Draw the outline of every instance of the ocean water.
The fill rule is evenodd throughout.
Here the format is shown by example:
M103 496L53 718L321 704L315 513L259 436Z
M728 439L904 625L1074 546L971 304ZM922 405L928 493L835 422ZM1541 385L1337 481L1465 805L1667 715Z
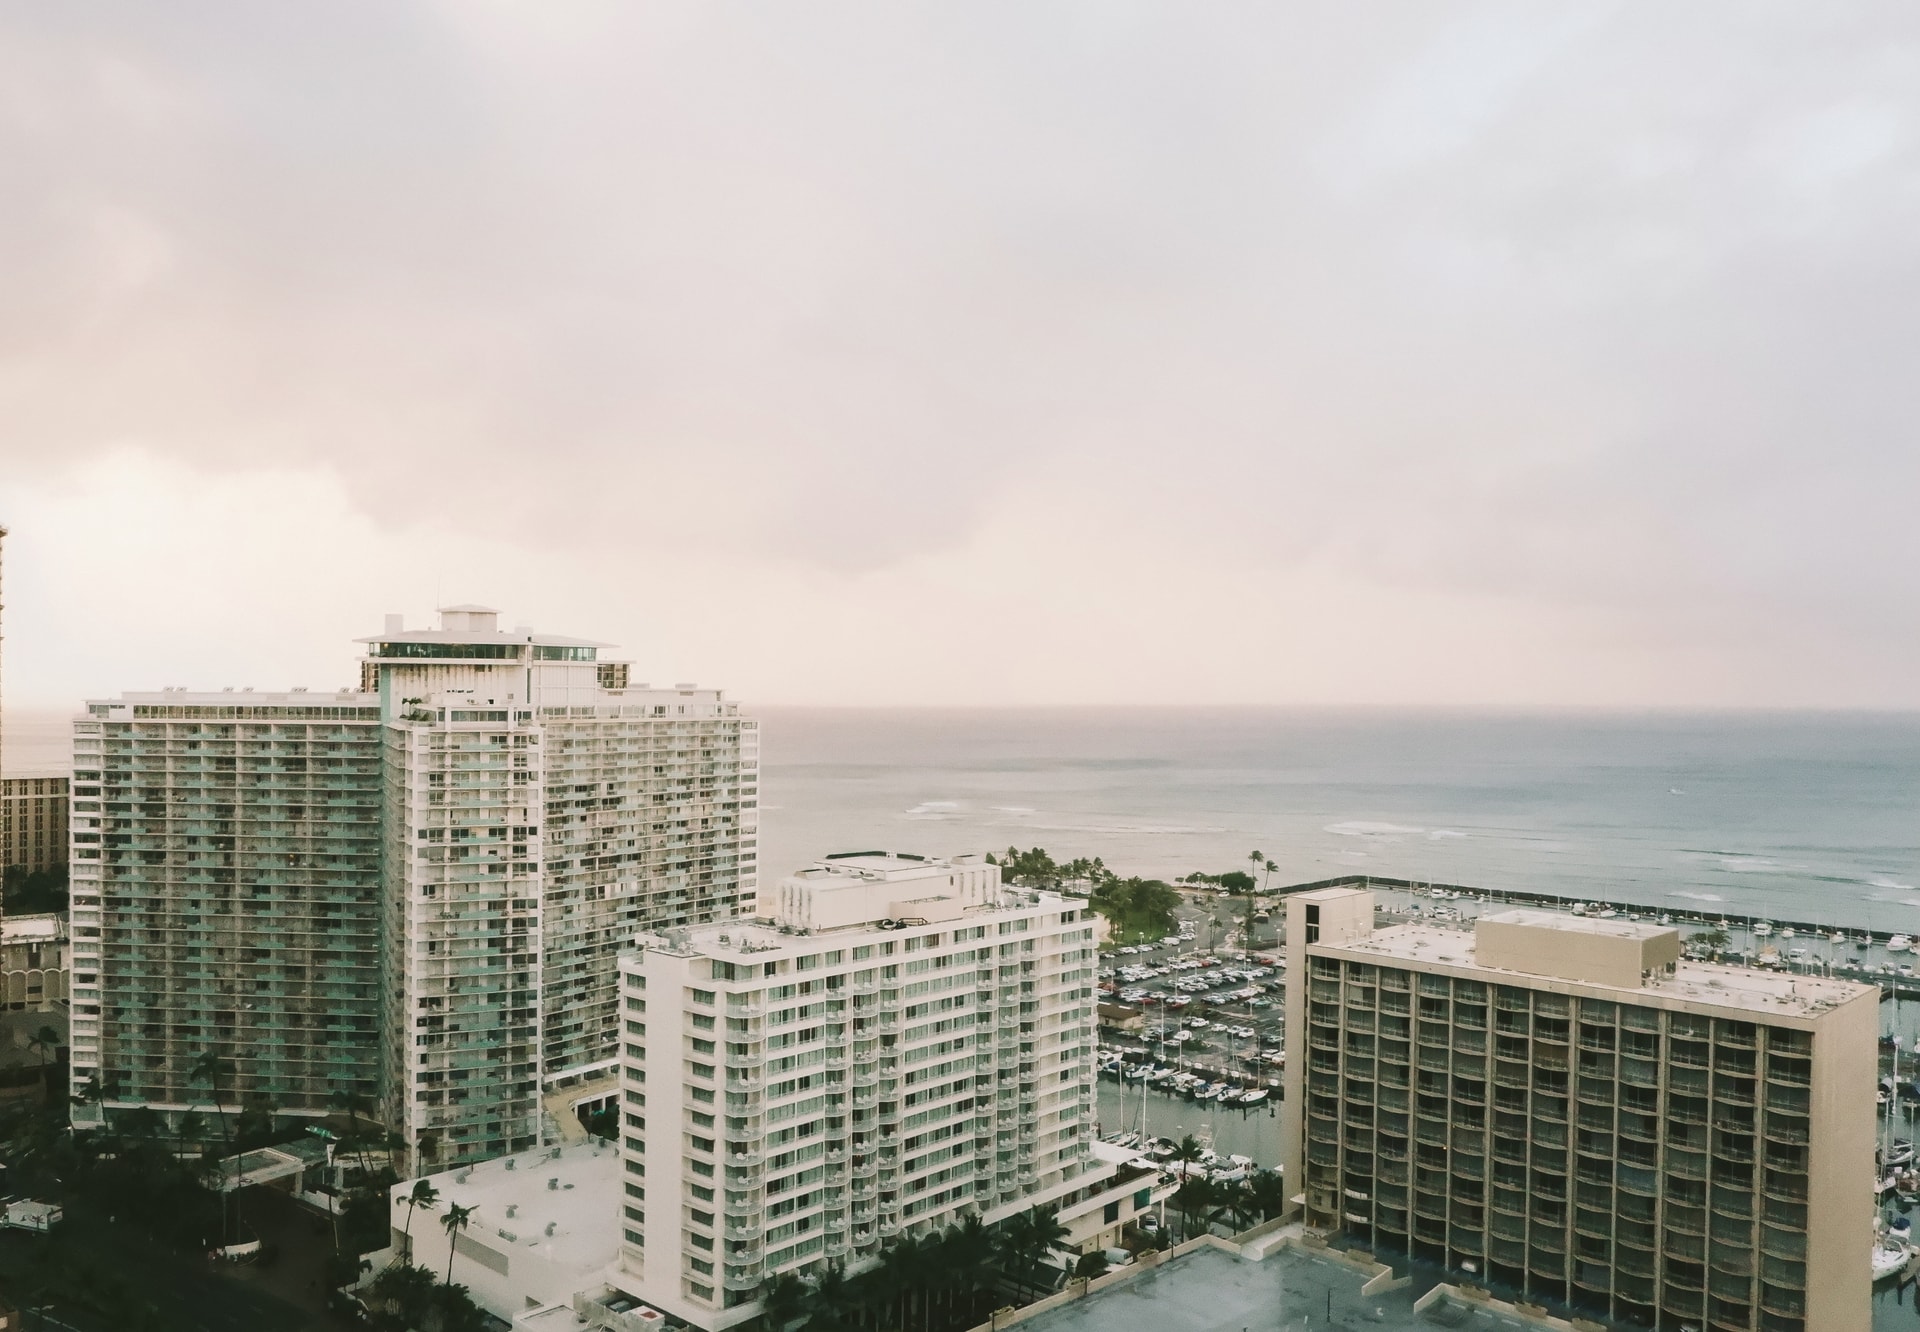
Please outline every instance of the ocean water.
M764 709L755 710L764 725L760 865L771 874L835 850L884 848L938 854L1044 845L1057 859L1097 855L1117 871L1162 877L1242 867L1255 849L1277 862L1274 884L1362 873L1666 906L1691 906L1887 929L1920 930L1920 714L1812 713L1547 713L1416 710L1153 709Z
M1920 929L1920 714L1812 713L1570 713L1298 709L753 709L764 725L760 866L772 875L838 850L893 849L933 855L1043 845L1058 858L1098 856L1119 872L1163 877L1241 867L1254 849L1277 861L1275 884L1362 873L1667 906L1690 906L1913 932ZM4 731L6 771L17 774L66 770L70 713L8 712Z

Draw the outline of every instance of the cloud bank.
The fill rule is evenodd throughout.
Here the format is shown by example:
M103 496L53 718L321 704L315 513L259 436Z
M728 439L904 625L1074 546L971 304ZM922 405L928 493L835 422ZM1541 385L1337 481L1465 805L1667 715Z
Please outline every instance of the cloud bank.
M0 16L0 272L0 519L8 523L8 699L33 705L158 683L339 683L382 611L485 599L520 621L620 641L645 677L706 680L775 702L1431 702L1920 705L1912 498L1920 488L1906 360L1920 339L1920 17L1898 5L1191 7L1128 4L540 6L504 4L45 6Z

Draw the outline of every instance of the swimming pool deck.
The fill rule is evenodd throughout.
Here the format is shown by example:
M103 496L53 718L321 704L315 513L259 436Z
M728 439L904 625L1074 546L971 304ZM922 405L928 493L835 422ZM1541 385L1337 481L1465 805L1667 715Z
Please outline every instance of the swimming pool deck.
M1331 1252L1311 1249L1275 1237L1245 1246L1245 1257L1228 1244L1196 1247L1140 1272L1121 1268L1088 1294L1023 1317L1003 1318L992 1326L1032 1332L1288 1332L1292 1329L1461 1329L1465 1332L1527 1332L1575 1326L1551 1317L1534 1317L1498 1302L1483 1302L1407 1282L1392 1283Z

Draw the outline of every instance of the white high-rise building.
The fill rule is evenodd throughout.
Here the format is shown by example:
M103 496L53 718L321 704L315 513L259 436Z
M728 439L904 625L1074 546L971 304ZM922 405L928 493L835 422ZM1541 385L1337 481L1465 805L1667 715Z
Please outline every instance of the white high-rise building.
M724 1327L745 1317L768 1276L872 1257L893 1236L937 1229L975 1211L990 1223L1029 1207L1072 1199L1087 1186L1113 1187L1091 1156L1096 947L1085 904L1045 893L1003 888L998 867L973 856L942 860L878 853L839 855L760 891L755 919L642 936L640 950L622 958L623 1242L614 1287L698 1328Z
M757 728L716 690L629 683L627 663L599 660L600 643L499 627L496 611L464 605L442 611L439 629L407 631L396 616L369 644L362 685L378 696L385 724L384 922L386 1117L429 1168L492 1157L547 1141L550 1123L583 1102L610 1101L617 1083L617 956L637 931L727 921L754 889Z

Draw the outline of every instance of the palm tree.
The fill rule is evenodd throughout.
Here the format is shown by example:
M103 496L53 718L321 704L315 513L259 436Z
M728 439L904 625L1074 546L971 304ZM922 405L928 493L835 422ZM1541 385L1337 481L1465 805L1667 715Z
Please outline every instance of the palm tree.
M1203 1174L1189 1175L1172 1200L1182 1219L1182 1239L1191 1238L1191 1221L1196 1214L1201 1218L1203 1228L1210 1230L1213 1210L1220 1198L1221 1189Z
M1035 1207L1013 1217L1002 1224L1000 1232L1001 1251L1015 1279L1023 1288L1042 1289L1039 1273L1054 1247L1068 1238L1070 1232L1059 1222L1055 1210Z
M1270 1220L1285 1213L1288 1206L1284 1178L1281 1172L1276 1169L1258 1172L1248 1183L1248 1193L1253 1206L1257 1209L1261 1220Z
M446 1284L451 1285L451 1277L458 1233L467 1228L474 1208L470 1206L463 1206L450 1202L447 1212L442 1218L442 1223L449 1239L449 1260Z
M334 1105L349 1117L349 1128L344 1145L353 1147L359 1155L363 1178L371 1179L372 1174L366 1148L370 1134L361 1128L361 1119L374 1120L371 1105L365 1095L352 1091L337 1093L331 1098Z
M51 1091L47 1076L48 1055L57 1051L61 1041L59 1033L50 1025L42 1025L29 1039L28 1044L38 1055L43 1087L43 1099L50 1097Z
M177 1157L186 1155L186 1143L189 1138L198 1141L204 1134L204 1119L197 1111L187 1111L182 1113L176 1123L175 1152Z
M944 1258L957 1292L966 1296L970 1310L977 1312L978 1297L991 1286L994 1250L993 1237L976 1213L970 1213L961 1223L948 1231L944 1247Z
M764 1332L784 1332L807 1312L808 1304L806 1285L792 1273L780 1273L764 1281L760 1293L762 1304L761 1321Z
M409 1211L403 1231L402 1262L411 1261L410 1228L417 1208L424 1207L430 1212L440 1199L437 1191L427 1179L416 1180L406 1200Z
M1254 932L1255 898L1255 891L1263 867L1271 868L1271 863L1261 851L1256 850L1251 852L1249 858L1252 870L1246 896L1246 917L1244 943L1244 955L1250 955Z
M810 1311L809 1326L821 1332L845 1332L853 1323L860 1307L859 1290L846 1278L844 1263L830 1263L817 1279L808 1301Z
M208 1050L196 1059L189 1070L191 1082L204 1082L208 1084L222 1132L223 1142L231 1154L231 1139L225 1118L221 1089L222 1079L236 1071L231 1061L219 1057L215 1051Z

